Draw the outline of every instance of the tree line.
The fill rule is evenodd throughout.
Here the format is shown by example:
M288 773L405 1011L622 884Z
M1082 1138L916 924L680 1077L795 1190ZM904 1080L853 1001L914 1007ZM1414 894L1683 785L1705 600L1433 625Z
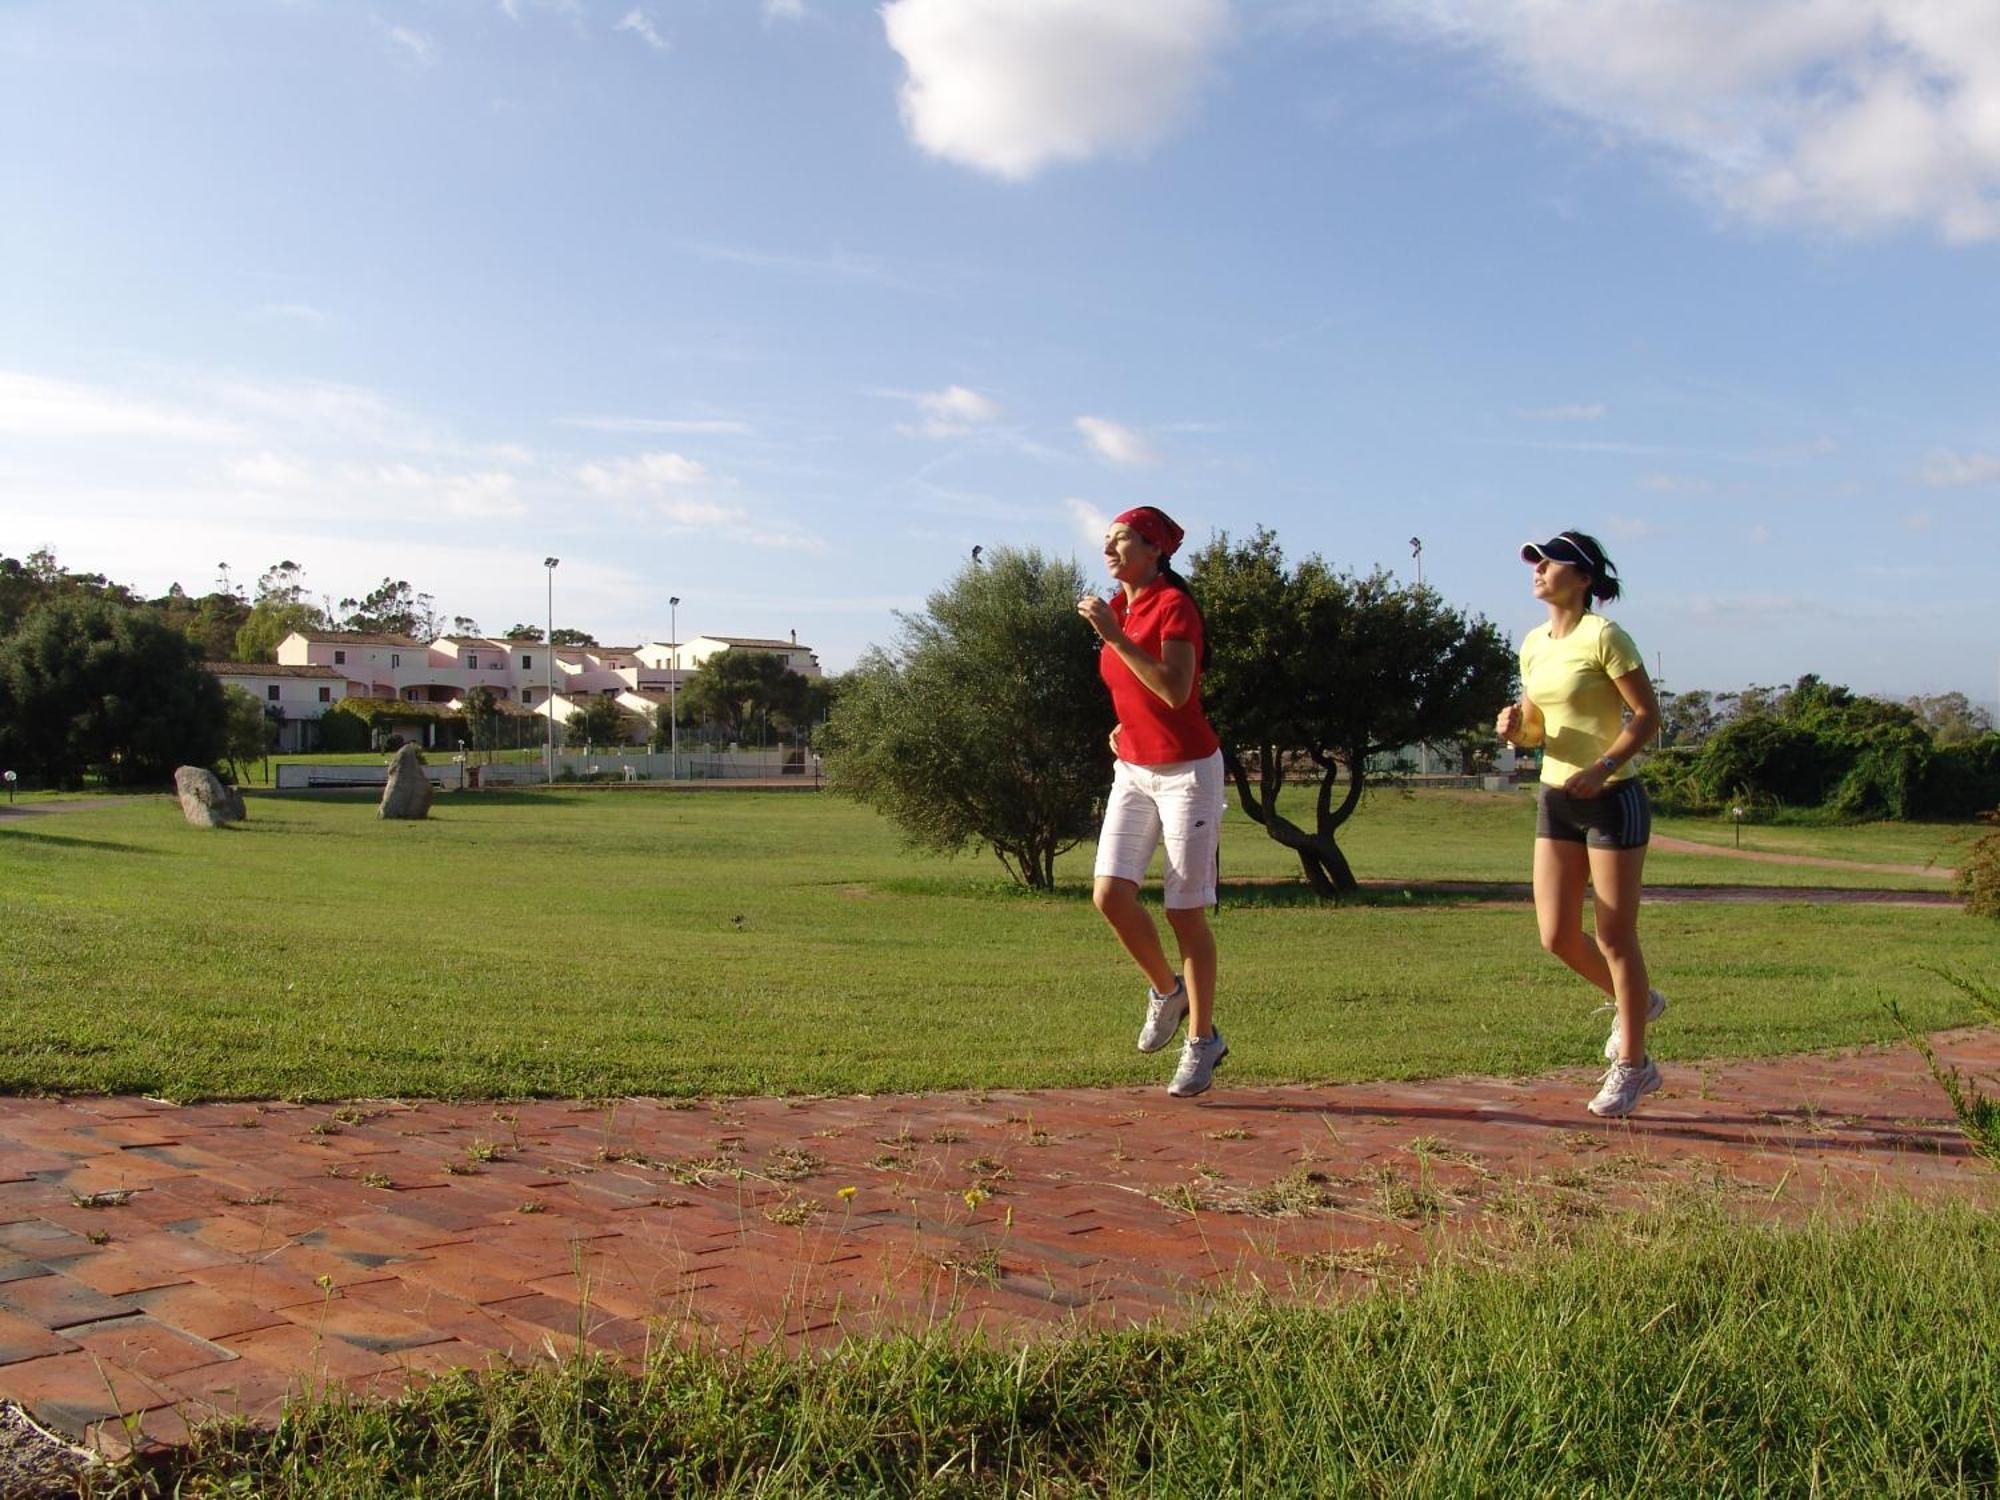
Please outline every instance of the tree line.
M1892 701L1861 694L1809 674L1785 689L1755 686L1731 693L1686 692L1664 702L1662 744L1641 768L1655 800L1670 808L1704 813L1734 806L1762 813L1776 808L1815 809L1839 816L1900 819L1969 817L2000 804L2000 738L1988 713L1957 692Z
M222 660L269 662L293 631L344 630L400 634L427 643L442 634L479 635L478 623L465 615L442 620L431 597L389 577L359 599L313 602L296 561L275 562L257 578L254 593L239 588L223 564L214 589L196 598L177 585L152 600L102 574L66 569L45 549L20 559L0 555L0 758L34 784L74 789L92 778L114 787L159 784L180 764L209 765L234 779L277 744L278 709L235 686L225 688L202 664ZM740 742L798 735L823 716L833 688L791 671L776 654L729 651L710 657L679 691L680 733ZM632 718L610 698L596 698L572 713L565 730L572 743L610 745L632 739ZM476 689L445 733L483 751L502 744L501 711L490 693ZM383 706L354 704L354 711L324 715L322 748L330 751L371 749ZM667 703L642 729L662 747L675 736ZM588 632L560 626L548 637L557 647L598 645ZM516 623L502 639L541 643L543 628Z

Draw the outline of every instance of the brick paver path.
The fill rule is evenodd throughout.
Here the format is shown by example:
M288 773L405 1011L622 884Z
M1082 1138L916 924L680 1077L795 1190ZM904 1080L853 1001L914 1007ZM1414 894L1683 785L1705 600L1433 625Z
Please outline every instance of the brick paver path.
M383 1394L431 1371L596 1348L630 1357L656 1338L809 1339L945 1319L1012 1335L1070 1318L1099 1326L1197 1310L1221 1288L1256 1285L1321 1297L1420 1253L1436 1232L1481 1235L1522 1212L1586 1215L1692 1178L1766 1213L1893 1190L2000 1203L2000 1176L1970 1157L1914 1053L1896 1049L1668 1068L1668 1088L1630 1122L1597 1122L1581 1108L1595 1077L1582 1069L1535 1079L1218 1089L1203 1101L1179 1104L1153 1088L798 1100L172 1105L137 1098L0 1099L0 1393L55 1430L110 1451L184 1439L189 1424L222 1412L268 1421L286 1393L337 1386ZM1944 1034L1941 1055L1982 1075L2000 1069L2000 1033Z

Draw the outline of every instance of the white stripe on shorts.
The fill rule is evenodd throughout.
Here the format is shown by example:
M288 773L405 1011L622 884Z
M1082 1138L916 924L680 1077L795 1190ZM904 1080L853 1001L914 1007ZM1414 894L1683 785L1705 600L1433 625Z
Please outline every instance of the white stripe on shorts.
M1143 883L1155 849L1165 842L1164 899L1167 909L1211 907L1216 901L1216 866L1226 789L1221 753L1199 760L1147 767L1118 760L1098 845L1094 875Z

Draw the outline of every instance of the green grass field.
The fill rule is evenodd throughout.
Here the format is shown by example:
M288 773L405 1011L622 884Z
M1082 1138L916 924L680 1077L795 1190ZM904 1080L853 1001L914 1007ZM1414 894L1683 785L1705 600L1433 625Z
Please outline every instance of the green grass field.
M489 1496L1102 1496L1991 1495L2000 1479L2000 1219L1968 1209L1902 1209L1848 1223L1774 1229L1698 1213L1611 1221L1575 1249L1495 1266L1446 1265L1406 1292L1383 1291L1330 1307L1250 1302L1192 1324L1057 1338L1017 1352L935 1335L846 1342L824 1357L666 1349L636 1374L593 1363L447 1379L397 1403L304 1402L273 1436L217 1432L173 1458L156 1476L162 1493L288 1497Z
M368 797L252 797L252 822L216 833L188 829L170 800L144 799L0 824L0 1090L132 1090L170 1097L825 1092L1159 1082L1163 1067L1131 1048L1142 990L1087 900L1088 849L1064 857L1062 892L1036 898L1003 884L991 857L913 857L870 811L814 795L557 791L442 797L429 822L380 823ZM1220 1017L1232 1043L1231 1076L1243 1082L1528 1072L1594 1060L1604 1025L1592 994L1538 950L1527 910L1379 899L1332 909L1282 885L1236 888L1217 919L1225 965ZM1655 1043L1668 1061L1887 1040L1886 1000L1928 1028L1971 1019L1962 999L1924 966L1991 973L1993 930L1951 908L1680 905L1649 910L1643 932L1674 1011ZM1525 798L1387 795L1356 818L1351 848L1363 876L1521 878L1529 838ZM1236 819L1225 846L1225 878L1288 875L1285 853ZM1712 863L1749 876L1758 866L1660 856L1661 873Z

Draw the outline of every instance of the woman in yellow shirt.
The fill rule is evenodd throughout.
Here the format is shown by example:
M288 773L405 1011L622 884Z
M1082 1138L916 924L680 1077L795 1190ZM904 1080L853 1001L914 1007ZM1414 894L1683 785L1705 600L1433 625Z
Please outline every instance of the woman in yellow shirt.
M1664 1013L1667 999L1652 986L1636 930L1650 822L1650 804L1631 761L1660 727L1658 701L1637 649L1624 629L1591 611L1592 602L1616 599L1621 591L1615 568L1594 537L1569 530L1542 544L1524 544L1520 556L1534 567L1532 591L1548 608L1549 622L1529 633L1520 650L1523 699L1499 713L1495 732L1518 747L1543 747L1533 882L1542 946L1612 998L1616 1018L1604 1052L1611 1066L1588 1108L1597 1115L1626 1116L1662 1081L1644 1046L1647 1023ZM1586 882L1594 892L1594 942L1582 933L1582 904Z

